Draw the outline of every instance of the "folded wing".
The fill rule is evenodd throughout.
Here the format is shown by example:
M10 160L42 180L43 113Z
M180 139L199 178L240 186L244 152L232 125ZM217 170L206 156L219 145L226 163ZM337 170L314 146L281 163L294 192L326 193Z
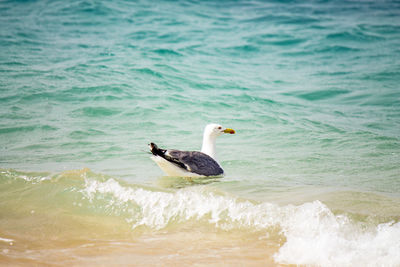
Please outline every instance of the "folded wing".
M155 156L159 156L170 162L178 167L187 171L193 173L204 176L218 176L223 174L224 172L218 163L212 158L206 154L201 152L193 151L167 150L158 148L154 143L150 143L150 150Z

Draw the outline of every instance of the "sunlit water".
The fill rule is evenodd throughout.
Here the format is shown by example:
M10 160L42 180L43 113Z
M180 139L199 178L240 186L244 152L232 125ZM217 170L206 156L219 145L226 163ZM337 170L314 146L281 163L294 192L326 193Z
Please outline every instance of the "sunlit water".
M325 266L400 266L400 3L396 1L209 1L2 1L0 8L0 263L6 265L192 265L215 265L272 266L290 264ZM226 174L224 178L192 179L165 176L149 158L147 144L152 141L165 148L200 150L204 125L215 122L236 130L236 135L220 136L217 142L217 157Z

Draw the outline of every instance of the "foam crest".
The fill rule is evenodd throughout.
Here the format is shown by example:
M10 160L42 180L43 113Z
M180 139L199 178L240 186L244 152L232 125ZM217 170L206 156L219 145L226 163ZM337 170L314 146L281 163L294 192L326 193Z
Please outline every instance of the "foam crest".
M350 220L346 215L334 215L329 208L319 201L312 202L297 206L289 205L281 207L270 203L254 203L225 195L220 195L207 191L205 187L198 186L179 190L175 192L164 192L152 191L141 188L123 186L113 179L103 182L87 179L85 189L81 191L90 201L111 196L111 202L115 207L126 204L136 206L131 211L127 220L134 227L145 226L155 229L162 229L173 223L182 223L193 220L210 224L225 230L245 229L254 231L263 230L268 231L269 227L281 230L280 234L285 237L286 241L274 257L275 261L282 264L294 264L324 266L398 266L400 262L400 223L384 223L376 226Z
M23 180L27 182L29 182L33 184L42 183L40 182L51 180L51 177L49 173L44 173L24 172L16 171L14 170L0 169L0 177L3 177L8 179L19 180Z
M281 225L287 240L274 257L275 261L281 263L292 264L323 266L398 266L400 263L400 223L387 223L376 226L370 226L349 220L348 217L341 215L335 215L322 203L316 201L296 207L286 208L292 211L286 213L292 215L285 220L282 220Z
M157 229L165 228L172 221L184 222L192 219L203 220L222 228L227 229L239 227L245 227L261 229L271 226L277 223L275 214L278 212L278 207L269 203L264 203L256 205L248 201L239 201L235 198L226 196L220 196L205 190L201 187L183 189L174 193L166 192L157 192L146 190L142 188L127 187L121 186L115 179L110 179L105 182L101 182L87 178L85 188L81 191L88 200L93 201L97 198L104 198L104 195L111 195L114 206L119 206L130 203L139 208L135 209L133 229L142 225ZM267 216L263 215L266 211L269 215Z

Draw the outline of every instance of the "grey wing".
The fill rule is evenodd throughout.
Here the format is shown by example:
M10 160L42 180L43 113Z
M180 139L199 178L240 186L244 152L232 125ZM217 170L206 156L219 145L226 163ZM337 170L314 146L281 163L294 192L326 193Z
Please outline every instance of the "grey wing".
M175 162L181 166L184 165L187 170L194 173L201 175L208 176L217 176L223 174L223 170L217 162L212 158L206 154L202 153L203 152L191 151L168 150L166 154L171 157L171 160Z

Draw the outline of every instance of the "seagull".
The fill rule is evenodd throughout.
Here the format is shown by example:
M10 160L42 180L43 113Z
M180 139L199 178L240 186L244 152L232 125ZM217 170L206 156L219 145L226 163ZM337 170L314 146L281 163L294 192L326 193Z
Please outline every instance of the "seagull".
M215 143L217 137L225 133L234 134L235 130L228 128L224 128L218 124L208 124L204 130L201 152L197 151L184 151L169 149L161 149L154 143L150 143L149 146L151 153L153 154L151 158L168 176L190 177L221 176L225 173L216 160L215 155Z

